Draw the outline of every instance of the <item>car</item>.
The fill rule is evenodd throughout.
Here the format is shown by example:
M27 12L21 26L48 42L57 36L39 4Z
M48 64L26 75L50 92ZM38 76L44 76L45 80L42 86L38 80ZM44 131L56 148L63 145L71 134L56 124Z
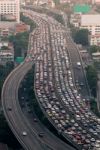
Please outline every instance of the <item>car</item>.
M43 137L44 135L43 131L42 133L41 131L38 135L40 136L38 137Z
M84 83L82 82L81 81L80 86L84 86Z
M34 117L34 122L38 122L39 121L35 118Z
M12 108L10 107L6 108L9 110L7 111L12 111Z
M24 130L22 133L23 136L26 136L27 134L26 130L25 132Z
M81 63L79 62L77 62L77 66L81 66Z

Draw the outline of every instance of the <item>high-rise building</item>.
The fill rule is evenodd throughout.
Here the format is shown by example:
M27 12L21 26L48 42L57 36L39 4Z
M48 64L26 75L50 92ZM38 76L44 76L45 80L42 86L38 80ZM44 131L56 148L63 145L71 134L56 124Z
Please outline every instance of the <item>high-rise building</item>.
M87 14L85 15L81 15L81 20L80 27L86 29L88 29L90 33L90 45L99 45L100 47L100 15L98 14Z
M19 24L20 20L20 0L0 0L0 16L5 15L10 15L15 18L16 22L18 22Z

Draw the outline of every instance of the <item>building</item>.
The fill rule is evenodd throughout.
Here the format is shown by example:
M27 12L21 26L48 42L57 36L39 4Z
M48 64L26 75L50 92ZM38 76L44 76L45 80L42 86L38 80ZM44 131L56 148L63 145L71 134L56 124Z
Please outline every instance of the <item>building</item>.
M0 64L4 65L8 62L10 62L8 61L14 62L14 56L10 51L6 50L2 51L0 51Z
M97 53L92 53L92 57L94 61L99 62L100 62L100 52L95 52Z
M100 46L100 34L95 34L97 35L90 35L90 45L96 45Z
M96 45L100 46L100 14L85 14L79 13L75 13L71 15L70 22L72 24L76 27L80 28L81 29L88 29L89 33L90 33L89 36L90 45Z
M21 24L16 24L15 29L15 34L18 33L25 32L29 30L30 30L30 26L29 26L24 23L19 23Z
M1 30L0 28L0 36L2 37L6 36L7 37L10 33L9 29L8 28L4 29L6 28L2 28Z
M0 49L3 47L8 47L9 45L10 44L6 41L0 41Z
M70 23L74 25L76 27L80 27L81 16L82 14L86 14L90 12L91 10L91 9L90 5L86 4L75 4L73 7L73 14L71 14L70 21Z
M100 4L100 0L92 0L92 4Z
M8 36L14 33L15 30L16 22L2 21L0 23L0 36Z
M100 15L98 14L89 14L85 15L81 15L80 28L87 29L89 30L90 34L90 45L100 45Z
M100 34L100 15L98 14L90 14L88 15L82 15L81 18L81 28L84 28L89 30L92 36L93 35Z
M1 40L0 45L0 64L5 65L7 62L12 61L13 63L14 59L14 49L12 44L8 42L2 42Z
M74 13L80 13L85 14L89 12L90 12L91 8L90 5L84 4L77 4L75 5L74 5L73 9Z
M14 19L15 17L15 19L19 24L20 20L20 0L0 0L0 13L1 19L3 15L4 16L7 15L5 16L9 15L10 16L11 15Z
M77 14L71 14L70 21L70 23L76 27L80 27L81 14L79 13L75 13Z
M70 0L60 0L60 2L61 4L66 3L70 3Z

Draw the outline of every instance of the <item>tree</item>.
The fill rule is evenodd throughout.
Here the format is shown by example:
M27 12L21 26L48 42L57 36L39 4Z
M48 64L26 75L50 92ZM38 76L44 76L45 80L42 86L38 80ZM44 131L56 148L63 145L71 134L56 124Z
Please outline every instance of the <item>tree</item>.
M87 29L82 29L78 30L74 36L74 41L78 44L82 44L84 46L88 45L89 43L88 37L89 33Z
M90 47L89 50L91 54L99 51L100 53L100 46L99 46L94 45Z
M56 5L60 4L60 0L53 0Z
M64 22L62 16L63 15L57 14L53 14L53 17L59 22L63 24L64 24Z
M34 20L32 20L28 17L24 16L22 12L20 15L21 21L28 25L30 25L30 32L34 30L33 29L36 27L36 23L32 21Z
M29 33L30 32L25 32L21 33L17 33L16 35L13 35L9 37L9 41L13 43L14 45L15 57L20 56L21 56L22 51L26 52L24 51L26 51L28 47Z
M3 83L8 74L11 72L14 67L14 63L10 61L9 62L8 61L4 67L4 65L0 65L0 94L1 96L1 91Z
M89 86L90 86L91 92L94 97L96 97L97 83L98 78L97 75L97 71L95 67L93 66L95 65L89 65L86 69L86 73Z
M9 49L8 46L2 46L1 49L4 50L8 50Z

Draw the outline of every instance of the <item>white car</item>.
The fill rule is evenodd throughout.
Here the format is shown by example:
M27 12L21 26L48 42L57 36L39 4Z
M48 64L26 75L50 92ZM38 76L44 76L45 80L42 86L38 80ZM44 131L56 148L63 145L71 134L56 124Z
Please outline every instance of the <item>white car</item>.
M26 130L25 132L24 130L22 133L23 136L26 136L27 134Z
M81 63L79 62L77 62L77 66L81 66Z

